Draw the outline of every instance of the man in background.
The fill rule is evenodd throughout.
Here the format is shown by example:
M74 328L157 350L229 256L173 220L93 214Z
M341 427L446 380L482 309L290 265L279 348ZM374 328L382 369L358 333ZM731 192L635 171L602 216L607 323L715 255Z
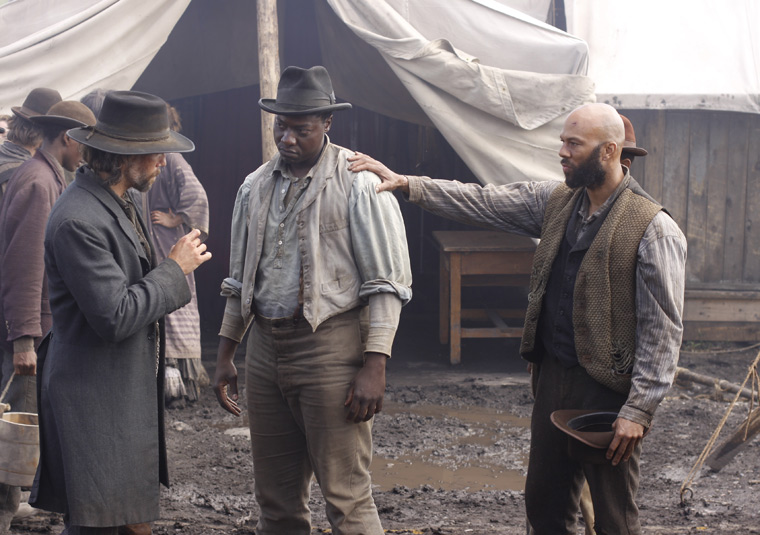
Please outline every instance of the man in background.
M16 167L33 156L42 141L42 133L39 127L30 121L31 117L45 115L51 106L61 101L61 97L57 90L46 88L36 88L31 91L22 105L11 107L14 116L10 118L8 137L0 147L0 197L4 193L7 182L12 175Z
M16 168L0 204L0 345L3 350L1 392L10 383L5 400L14 412L37 413L36 369L37 357L36 350L42 338L51 328L51 317L44 266L44 233L50 211L65 187L64 170L75 171L80 162L80 144L65 133L69 128L95 125L95 117L83 104L73 101L62 101L52 106L46 115L29 118L42 132L43 142L33 157ZM0 484L0 497L6 496L5 502L0 499L0 534L6 533L12 516L19 506L20 488Z

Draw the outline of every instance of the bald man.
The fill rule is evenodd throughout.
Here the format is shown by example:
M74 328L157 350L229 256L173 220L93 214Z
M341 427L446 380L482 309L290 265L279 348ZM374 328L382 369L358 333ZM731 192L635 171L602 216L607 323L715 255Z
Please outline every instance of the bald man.
M641 533L636 502L641 441L674 378L681 340L686 250L686 238L671 217L639 185L620 162L625 135L623 122L615 109L605 104L588 104L571 112L561 132L560 162L566 181L520 182L496 186L400 175L362 153L351 158L353 171L371 170L384 179L378 190L400 189L411 201L432 212L461 222L541 239L535 254L524 332L519 353L532 364L535 401L531 423L531 445L525 495L528 519L537 535L574 534L583 475L589 482L596 518L594 526L598 535ZM552 411L563 409L611 410L618 412L613 439L601 464L569 457L568 438L549 421Z

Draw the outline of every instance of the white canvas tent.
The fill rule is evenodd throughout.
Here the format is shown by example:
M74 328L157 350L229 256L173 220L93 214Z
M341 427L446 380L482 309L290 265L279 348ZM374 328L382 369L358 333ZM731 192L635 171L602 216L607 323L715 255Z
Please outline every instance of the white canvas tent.
M593 99L593 83L584 76L588 60L586 43L503 4L487 0L408 1L396 0L333 0L316 2L323 60L333 74L337 96L380 113L437 127L482 182L501 182L528 178L545 179L557 176L556 154L559 129L565 115L575 106ZM0 40L0 72L11 74L0 78L0 109L20 103L30 88L41 86L57 88L65 98L77 98L93 88L131 88L165 42L190 0L17 0L0 7L0 22L17 30ZM256 62L214 65L216 76L209 76L200 61L193 68L181 70L177 76L188 83L173 85L174 75L171 66L155 71L163 77L161 95L167 98L192 95L194 84L208 92L210 81L225 89L243 83L256 83ZM253 10L253 2L237 2L234 9L208 1L209 10L224 10L228 27L235 27L236 12ZM203 47L219 47L216 36L204 28L197 36ZM233 58L238 43L223 39ZM46 17L28 24L34 13L46 13ZM250 36L244 42L250 59ZM224 22L216 30L225 32Z
M565 0L568 31L586 41L590 48L589 75L595 82L598 100L629 109L697 109L760 113L760 3L756 0L639 0L635 2L575 0Z

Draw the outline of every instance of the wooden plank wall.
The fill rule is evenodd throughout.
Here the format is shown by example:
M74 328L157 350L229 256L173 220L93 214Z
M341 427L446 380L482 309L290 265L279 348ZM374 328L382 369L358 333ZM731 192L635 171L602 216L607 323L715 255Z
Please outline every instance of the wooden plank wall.
M667 208L687 235L689 250L687 271L689 286L705 288L712 286L749 287L760 281L760 170L760 116L733 112L621 110L632 122L636 131L638 146L648 149L649 155L634 160L632 173L647 191Z
M686 338L760 340L760 320L756 312L760 294L760 115L699 110L689 111L659 111L621 110L633 123L637 136L637 145L648 150L650 155L634 160L632 172L646 190L669 210L687 236L688 246L687 275Z

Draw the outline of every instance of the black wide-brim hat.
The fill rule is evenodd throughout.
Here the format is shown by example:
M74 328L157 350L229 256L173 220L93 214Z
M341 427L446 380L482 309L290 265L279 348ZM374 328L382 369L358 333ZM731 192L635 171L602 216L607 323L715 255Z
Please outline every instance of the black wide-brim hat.
M166 102L157 96L146 93L129 91L111 91L106 96L96 123L93 127L84 127L72 129L67 132L70 137L83 144L106 152L125 155L135 155L192 151L195 147L193 141L170 129Z
M349 103L337 103L329 74L324 66L315 66L307 69L291 66L284 70L279 81L276 99L259 99L259 107L267 112L279 115L307 115L349 109L353 106Z

